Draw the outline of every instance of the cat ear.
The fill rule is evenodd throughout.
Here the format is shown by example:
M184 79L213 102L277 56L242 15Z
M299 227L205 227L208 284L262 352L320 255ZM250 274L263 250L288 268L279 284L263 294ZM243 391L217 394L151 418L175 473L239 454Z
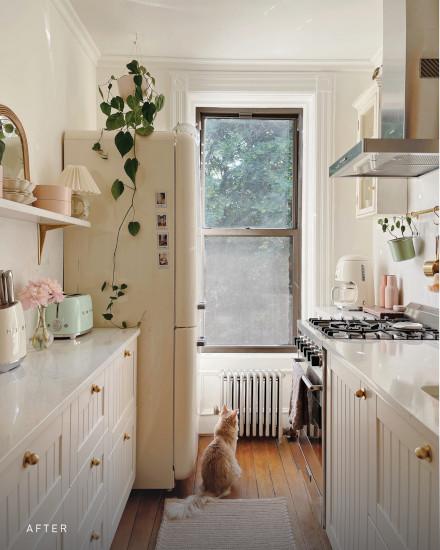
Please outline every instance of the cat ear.
M222 414L226 414L228 411L228 409L226 405L224 404L221 412Z
M237 416L238 412L238 410L233 410L230 415L231 418L235 418Z

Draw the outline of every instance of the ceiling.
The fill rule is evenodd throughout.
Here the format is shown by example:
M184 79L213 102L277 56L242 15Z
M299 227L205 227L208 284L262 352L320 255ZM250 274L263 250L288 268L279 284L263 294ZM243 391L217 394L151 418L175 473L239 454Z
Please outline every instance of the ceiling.
M70 0L73 6L103 55L131 55L135 54L154 57L237 60L346 60L362 61L369 60L379 48L380 24L379 0ZM138 38L136 51L134 41L137 32Z

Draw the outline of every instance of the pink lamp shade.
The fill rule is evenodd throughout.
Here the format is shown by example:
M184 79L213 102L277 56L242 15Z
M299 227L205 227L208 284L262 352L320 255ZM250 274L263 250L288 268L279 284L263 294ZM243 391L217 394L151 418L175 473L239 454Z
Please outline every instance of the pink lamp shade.
M86 166L80 165L67 165L61 174L57 181L57 184L70 188L73 194L90 195L99 195L101 193L97 185Z

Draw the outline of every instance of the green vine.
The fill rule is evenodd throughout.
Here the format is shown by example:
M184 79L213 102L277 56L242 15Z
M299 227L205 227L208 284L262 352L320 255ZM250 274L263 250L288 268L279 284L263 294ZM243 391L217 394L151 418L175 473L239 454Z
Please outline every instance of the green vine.
M114 179L111 188L112 195L115 201L125 192L131 193L129 204L118 227L113 254L113 261L111 282L103 281L101 288L102 293L109 287L111 291L106 309L102 316L116 326L120 328L127 328L128 324L125 320L119 324L114 321L113 307L119 298L126 294L128 287L127 283L118 283L116 276L117 256L121 231L127 225L128 232L134 237L141 231L141 223L136 219L135 200L137 189L137 175L140 163L136 155L136 142L137 136L149 136L154 130L154 121L158 112L163 108L165 97L155 91L155 78L136 59L126 65L128 72L133 78L133 94L128 96L125 100L119 95L113 95L112 91L114 84L118 79L112 75L108 81L98 88L101 98L100 109L106 117L105 127L101 131L99 139L92 148L104 160L108 158L102 147L103 132L119 130L115 135L114 142L122 158L126 158L124 165L124 172L129 181L125 181L119 178Z
M8 134L16 133L18 135L15 127L12 123L8 123L3 121L0 119L0 164L1 164L6 147L5 140Z

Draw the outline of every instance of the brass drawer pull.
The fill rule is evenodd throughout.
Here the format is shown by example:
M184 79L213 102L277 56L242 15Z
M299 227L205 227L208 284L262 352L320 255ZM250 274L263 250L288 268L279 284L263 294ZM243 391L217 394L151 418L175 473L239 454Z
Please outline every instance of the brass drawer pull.
M125 351L124 349L124 357L130 357L132 356L132 352L131 351L126 349Z
M101 464L101 460L97 458L92 458L91 461L91 467L98 466Z
M94 531L93 531L90 538L91 541L98 540L100 539L100 534Z
M31 451L26 451L23 458L23 467L25 468L30 465L34 465L38 464L39 460L39 455L35 453L29 452Z
M91 391L92 395L94 393L100 393L102 389L101 387L96 384L93 384L91 387Z
M431 446L427 444L428 445L420 446L422 447L417 447L414 452L417 458L421 460L425 460L428 462L432 462L432 451Z
M132 439L131 438L131 436L127 433L125 432L123 436L123 439L124 441Z
M361 389L356 390L354 396L360 399L366 399L366 390L363 388L359 388Z

